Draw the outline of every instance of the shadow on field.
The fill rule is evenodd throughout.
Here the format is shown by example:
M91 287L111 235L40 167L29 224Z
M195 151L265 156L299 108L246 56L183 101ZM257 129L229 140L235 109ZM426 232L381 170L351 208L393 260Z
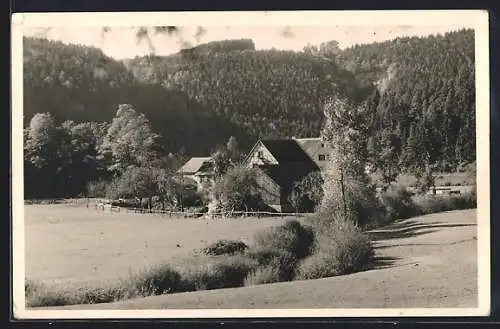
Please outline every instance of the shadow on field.
M371 269L379 269L390 268L396 261L400 259L401 258L396 257L386 256L377 256L373 258Z
M373 241L395 239L409 238L431 233L438 231L442 228L476 226L476 224L445 224L441 222L433 222L423 223L411 220L404 220L392 224L382 228L370 231L369 234L372 240Z

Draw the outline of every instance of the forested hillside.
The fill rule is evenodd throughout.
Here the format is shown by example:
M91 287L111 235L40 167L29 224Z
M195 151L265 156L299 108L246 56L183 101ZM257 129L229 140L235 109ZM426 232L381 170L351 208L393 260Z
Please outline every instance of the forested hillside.
M357 79L366 85L376 85L377 89L369 98L369 106L375 114L372 120L372 149L375 154L382 154L397 160L394 163L410 169L416 164L424 162L437 166L439 170L448 171L455 169L458 165L475 161L475 81L474 30L463 30L456 32L422 38L400 38L386 42L355 46L342 51L336 59L341 66L353 72Z
M54 114L56 120L95 121L109 121L115 113L118 104L128 103L151 120L153 127L162 137L167 151L174 152L184 147L188 153L204 155L210 152L215 144L225 142L230 135L235 135L243 146L249 147L259 137L315 136L319 134L322 121L322 98L340 92L359 93L354 77L349 72L341 71L331 60L288 51L254 51L252 41L240 40L209 44L166 57L148 56L121 62L108 58L98 49L78 46L68 46L61 43L35 39L25 39L25 115L26 125L35 113L48 112Z
M308 47L301 52L270 50L256 50L252 40L229 40L209 43L168 56L146 56L120 61L107 57L99 49L31 38L24 39L24 118L26 128L36 113L50 113L54 119L54 131L76 132L74 136L84 135L111 122L116 116L120 104L130 104L135 111L144 114L156 134L164 155L185 150L188 156L204 156L210 154L216 145L225 143L231 136L235 136L240 147L245 151L260 137L319 136L323 122L323 105L326 98L344 95L356 101L367 100L368 114L365 119L370 126L369 147L373 164L387 175L396 172L422 170L422 163L434 170L452 171L458 166L475 160L474 36L472 30L464 30L440 36L401 38L386 42L355 46L344 50L337 49L336 42L327 42L323 48ZM90 155L96 155L99 151L86 146ZM36 164L37 154L30 153L32 158Z

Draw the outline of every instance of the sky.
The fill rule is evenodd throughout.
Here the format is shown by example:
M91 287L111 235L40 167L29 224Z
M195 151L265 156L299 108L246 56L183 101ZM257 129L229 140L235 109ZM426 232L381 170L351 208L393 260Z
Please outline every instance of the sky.
M324 41L337 40L341 49L356 44L378 42L405 36L424 36L457 30L463 28L458 25L428 26L405 25L365 26L333 26L254 26L211 26L203 28L195 26L187 26L181 27L179 34L171 36L160 34L153 35L150 44L144 38L139 43L135 35L136 27L114 27L104 34L101 27L79 27L69 26L48 28L44 27L24 27L23 32L24 36L44 37L66 43L73 43L94 46L100 48L107 55L117 59L132 58L136 56L142 56L153 52L158 55L166 55L178 52L182 47L219 40L249 38L253 40L257 49L268 49L273 48L287 50L300 50L308 44L318 46Z

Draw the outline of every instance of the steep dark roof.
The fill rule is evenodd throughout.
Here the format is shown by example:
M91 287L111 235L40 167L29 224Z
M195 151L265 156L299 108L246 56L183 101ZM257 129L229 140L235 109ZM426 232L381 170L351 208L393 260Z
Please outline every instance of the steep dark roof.
M309 163L285 163L278 165L265 165L259 166L260 171L261 170L274 181L279 185L284 188L290 188L296 182L300 180L308 174L313 171L318 170L318 167Z
M268 150L269 150L279 163L290 162L297 162L310 163L313 161L311 159L299 145L295 140L291 139L266 139L261 141Z

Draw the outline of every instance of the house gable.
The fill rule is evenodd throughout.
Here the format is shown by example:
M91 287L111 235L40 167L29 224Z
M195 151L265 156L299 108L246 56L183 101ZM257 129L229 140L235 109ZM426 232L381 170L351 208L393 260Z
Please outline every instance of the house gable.
M254 146L249 153L245 161L245 166L252 167L266 165L276 165L279 163L275 157L271 152L264 144L260 139Z

